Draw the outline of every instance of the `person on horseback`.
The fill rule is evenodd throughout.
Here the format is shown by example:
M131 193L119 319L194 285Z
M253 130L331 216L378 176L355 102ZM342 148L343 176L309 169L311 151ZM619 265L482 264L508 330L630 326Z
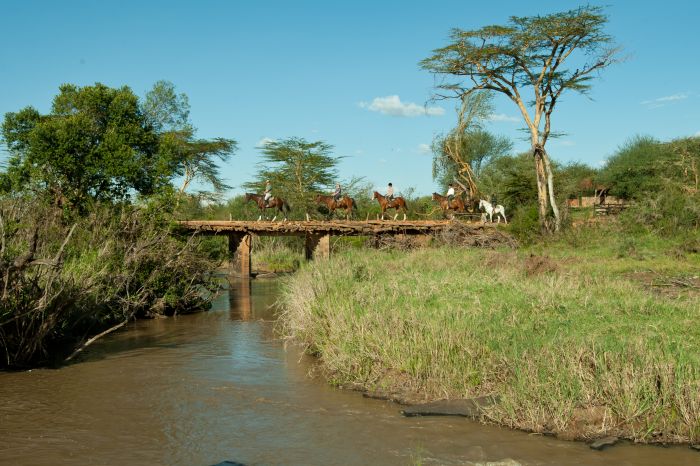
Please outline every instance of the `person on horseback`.
M342 192L341 187L339 183L336 183L335 190L333 194L333 198L336 203L340 200L341 194Z
M271 193L272 187L269 178L266 182L264 194L264 203L266 208L269 207L269 201L271 198Z
M389 182L386 190L386 194L385 196L389 202L393 201L394 197L394 190L393 186L391 182Z
M448 184L448 189L446 195L448 208L450 208L455 197L455 191L454 187L452 183Z

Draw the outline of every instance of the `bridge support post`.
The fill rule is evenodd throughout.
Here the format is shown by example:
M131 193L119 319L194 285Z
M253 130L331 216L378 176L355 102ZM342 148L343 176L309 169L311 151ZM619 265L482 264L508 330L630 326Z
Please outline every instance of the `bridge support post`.
M249 234L231 233L228 235L229 241L229 245L228 243L231 274L236 275L240 274L241 277L247 278L251 276L251 256L252 236Z
M326 234L306 233L305 254L307 261L315 258L320 259L328 259L330 256L330 234Z

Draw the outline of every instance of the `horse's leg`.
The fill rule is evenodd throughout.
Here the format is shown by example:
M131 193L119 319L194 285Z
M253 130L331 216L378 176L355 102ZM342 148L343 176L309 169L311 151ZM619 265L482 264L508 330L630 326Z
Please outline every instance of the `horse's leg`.
M393 218L394 222L396 220L399 214L399 210L397 209L395 214Z

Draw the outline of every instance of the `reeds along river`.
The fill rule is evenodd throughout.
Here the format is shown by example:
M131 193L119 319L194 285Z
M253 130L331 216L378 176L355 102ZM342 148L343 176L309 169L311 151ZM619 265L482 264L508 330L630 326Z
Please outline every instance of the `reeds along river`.
M396 404L363 398L359 393L334 389L320 379L308 377L314 361L274 338L271 306L277 297L277 281L258 280L234 284L217 299L211 312L172 318L136 322L126 331L110 335L89 348L77 362L58 369L42 369L19 373L0 373L0 463L16 465L68 465L91 464L120 465L210 465L227 460L247 464L349 465L396 464L513 464L668 465L699 464L700 454L685 447L668 448L622 445L599 453L584 445L480 424L461 418L403 418Z

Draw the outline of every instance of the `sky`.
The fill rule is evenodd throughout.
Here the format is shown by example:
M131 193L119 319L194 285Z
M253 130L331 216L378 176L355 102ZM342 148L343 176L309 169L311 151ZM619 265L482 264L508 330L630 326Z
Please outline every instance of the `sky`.
M261 158L260 146L267 140L297 137L333 144L341 179L360 176L379 189L391 181L400 193L412 188L425 195L439 188L431 177L430 144L435 136L448 131L457 123L454 102L429 102L436 80L417 64L434 50L447 44L451 28L474 29L491 24L505 24L510 16L527 16L564 11L583 4L571 1L361 1L239 1L70 1L0 0L0 115L31 105L47 113L60 84L128 86L141 97L159 80L168 80L189 97L192 121L201 138L223 137L237 140L240 149L221 170L234 195L242 192L241 184L254 178ZM599 167L626 141L637 135L648 135L664 140L700 134L700 35L696 26L700 15L700 1L607 0L603 5L609 18L607 31L623 49L626 60L607 69L596 79L589 95L565 94L553 116L553 130L565 134L547 144L550 156L561 163L580 162ZM521 117L513 103L497 95L493 117L486 128L513 141L515 152L527 150L529 144L523 137Z

